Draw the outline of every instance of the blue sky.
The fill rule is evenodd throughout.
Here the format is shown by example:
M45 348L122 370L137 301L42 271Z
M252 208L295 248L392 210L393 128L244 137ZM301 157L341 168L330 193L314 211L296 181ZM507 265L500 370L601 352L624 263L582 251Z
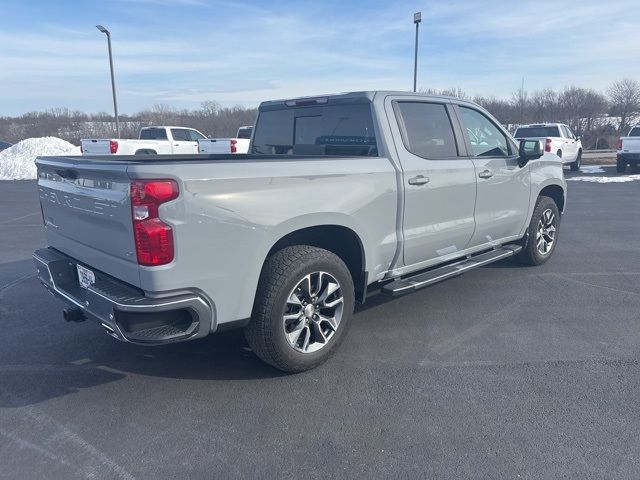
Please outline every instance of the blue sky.
M0 17L0 116L59 107L95 112L112 110L105 36L95 29L96 24L105 25L112 33L120 111L128 114L161 102L180 108L192 108L209 99L225 105L256 105L262 100L334 92L373 89L409 90L412 85L414 28L412 23L413 11L422 11L418 85L424 88L460 87L468 93L508 98L525 77L525 90L573 85L605 90L616 78L631 77L640 80L640 11L637 0L521 1L448 0L444 1L280 1L276 2L197 0L32 0L3 0Z

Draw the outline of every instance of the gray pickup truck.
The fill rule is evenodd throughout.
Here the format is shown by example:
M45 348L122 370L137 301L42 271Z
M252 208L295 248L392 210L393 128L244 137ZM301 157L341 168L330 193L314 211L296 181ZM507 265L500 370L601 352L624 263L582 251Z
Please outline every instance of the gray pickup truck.
M248 155L232 155L38 157L37 161L39 194L49 247L33 253L39 279L47 289L69 305L64 311L66 320L96 319L111 337L149 346L194 339L234 327L242 327L255 354L273 366L291 372L311 369L329 357L344 336L355 305L374 293L401 295L512 255L525 264L538 265L548 260L557 245L560 218L565 206L566 190L561 161L554 156L543 156L543 146L535 139L517 143L483 108L461 99L407 93L376 91L263 102L260 107Z

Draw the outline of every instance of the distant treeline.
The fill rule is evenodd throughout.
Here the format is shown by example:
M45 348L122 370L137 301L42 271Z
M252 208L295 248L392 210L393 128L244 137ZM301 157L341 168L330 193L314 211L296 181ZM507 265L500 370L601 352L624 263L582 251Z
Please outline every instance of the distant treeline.
M531 123L554 122L565 123L578 135L582 137L584 148L595 149L615 148L617 137L621 134L626 134L629 128L640 119L640 82L632 79L624 79L615 82L604 92L574 86L566 87L562 90L544 89L530 93L520 90L512 93L511 97L507 99L477 96L472 98L459 88L443 90L427 89L423 92L448 95L472 100L485 108L513 132L518 125Z
M119 115L121 138L136 138L141 127L153 125L168 125L187 126L197 129L207 136L224 137L234 136L240 126L254 124L258 109L238 106L222 108L216 101L202 102L200 110L179 110L164 104L156 104L150 109L131 115ZM17 117L0 117L0 139L14 143L25 138L49 136L58 137L78 145L81 138L109 138L115 136L115 124L113 115L107 113L89 114L64 108L58 108L40 112L29 112Z
M625 79L614 83L604 92L572 86L560 90L546 89L530 93L519 90L506 99L492 97L470 96L458 88L444 90L424 89L423 92L441 94L470 99L483 106L512 131L519 124L543 122L559 122L568 124L576 134L582 136L584 148L615 148L616 138L623 133L640 118L640 81ZM253 124L257 115L257 109L239 106L222 108L215 100L202 103L200 108L195 110L179 110L164 104L156 104L152 108L133 115L121 115L120 120L122 138L135 138L141 127L152 125L177 125L195 128L208 136L219 137L234 136L239 126ZM79 145L80 138L102 138L114 136L114 117L108 113L88 114L63 108L40 112L30 112L17 117L0 117L0 139L14 143L22 139L32 137L55 136Z

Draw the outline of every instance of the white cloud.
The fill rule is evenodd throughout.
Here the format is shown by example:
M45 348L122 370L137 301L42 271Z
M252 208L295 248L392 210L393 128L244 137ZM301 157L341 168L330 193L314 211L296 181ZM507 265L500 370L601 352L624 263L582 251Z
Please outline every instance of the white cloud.
M458 86L470 93L506 97L519 86L522 77L526 78L526 88L561 87L571 84L603 89L614 80L625 76L640 77L640 63L630 60L638 57L640 41L640 19L634 2L622 0L615 3L530 1L514 3L502 1L465 2L458 0L423 5L410 3L339 9L336 4L312 3L260 6L196 0L144 0L158 5L162 10L141 20L139 1L113 0L108 4L122 21L107 23L112 33L117 79L123 111L134 111L158 101L190 106L208 98L227 103L255 104L264 99L373 88L409 89L412 81L413 49L412 11L422 9L419 85L442 88ZM0 35L0 100L13 111L61 105L92 110L109 109L108 69L105 38L89 22L84 29L77 23L51 23L51 19L39 27L30 24L21 34L5 29ZM20 88L20 84L39 85L50 93L46 103L32 89ZM173 18L165 13L178 5L189 16Z

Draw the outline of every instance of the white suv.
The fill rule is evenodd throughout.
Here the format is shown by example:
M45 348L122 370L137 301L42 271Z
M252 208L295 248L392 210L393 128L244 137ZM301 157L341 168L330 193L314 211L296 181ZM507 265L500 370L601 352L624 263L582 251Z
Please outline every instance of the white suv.
M577 171L580 167L583 148L581 142L580 137L576 137L567 125L558 123L545 123L541 124L522 125L518 127L514 135L518 140L527 139L535 139L543 141L545 145L545 152L555 153L561 158L564 164L569 164L572 171Z

